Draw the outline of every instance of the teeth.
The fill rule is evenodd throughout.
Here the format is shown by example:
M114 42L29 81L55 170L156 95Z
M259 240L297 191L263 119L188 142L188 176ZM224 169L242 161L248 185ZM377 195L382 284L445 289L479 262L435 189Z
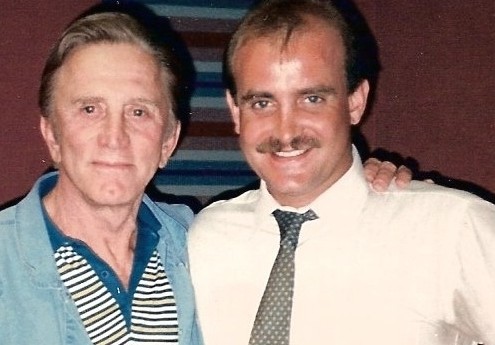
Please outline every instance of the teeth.
M304 153L306 151L304 150L295 150L293 151L287 151L275 152L275 156L276 155L280 157L293 157L298 156Z

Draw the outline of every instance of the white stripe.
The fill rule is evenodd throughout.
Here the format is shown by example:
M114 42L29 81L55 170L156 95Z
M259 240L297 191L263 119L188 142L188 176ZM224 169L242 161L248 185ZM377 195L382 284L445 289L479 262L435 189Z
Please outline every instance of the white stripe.
M155 279L157 280L142 279L140 282L140 283L143 287L147 287L160 286L164 287L164 286L169 284L168 280L166 279Z
M136 342L131 343L134 344L139 344L142 342L145 344L178 344L178 341L176 340L177 336L175 335L163 335L163 337L160 333L159 335L153 334L135 334L133 333L132 337Z
M99 333L94 336L88 333L93 343L97 343L103 339L111 335L118 334L122 328L116 329L115 327L111 327L107 329L102 333ZM100 332L104 329L99 329L98 332ZM126 333L127 332L123 333L126 334Z
M174 296L170 288L170 290L168 291L159 291L152 293L154 292L136 292L134 296L136 301L141 301L145 300L149 298L162 298L174 300L173 299ZM160 287L160 290L164 290L164 287Z
M142 324L154 323L154 322L158 321L162 322L163 321L170 325L175 325L177 321L175 315L172 314L168 321L163 319L167 316L163 314L159 314L143 313L133 311L132 315L133 319L133 323L141 325Z
M141 344L141 342L144 344L178 344L177 337L176 335L161 335L152 334L148 335L142 334L138 334L132 333L132 340L133 340L132 344Z
M182 161L180 160L203 161L245 161L244 156L240 150L189 150L179 149L172 158L171 160L175 160Z
M222 73L222 63L220 62L216 62L198 61L194 61L194 66L197 72L220 73Z
M176 195L201 196L214 196L219 194L225 191L230 190L236 189L243 186L235 185L210 185L206 186L202 185L173 185L175 186L167 185L157 185L157 187L160 191L164 193L168 193Z
M64 264L60 265L61 271L65 270L61 275L61 279L72 285L72 281L77 282L81 281L81 278L87 279L93 275L92 269L85 262L84 265L78 268L74 268L73 264Z
M99 306L106 301L105 305L112 305L113 301L109 292L102 287L82 298L79 297L75 302L77 306L81 306L80 308L81 310L88 309L88 315L92 315L98 312L103 309Z
M93 322L88 322L88 318L86 314L85 322L86 328L88 332L94 333L98 333L100 331L100 327L101 325L105 325L109 323L117 324L121 323L120 327L124 329L124 320L122 315L118 309L116 309L103 318L96 319L94 320L90 320Z
M69 250L65 253L63 247L55 253L55 257L65 257L57 261L59 271L66 270L64 285L69 286L79 281L72 290L79 293L87 288L99 287L87 295L79 295L76 299L72 291L73 300L79 312L92 343L97 344L105 342L107 337L115 338L111 343L118 344L125 344L129 336L126 329L124 319L116 302L104 285L99 280L95 273L86 260L81 260L78 265L66 263L80 257L76 252ZM132 304L131 329L136 327L147 334L136 334L131 331L133 340L154 340L161 343L178 343L177 332L178 328L177 309L171 287L160 260L158 252L155 250L146 267L135 293ZM153 292L148 294L148 284L155 288ZM156 300L156 304L148 305L149 300ZM90 270L82 275L75 274L88 270ZM89 276L87 281L81 278Z
M91 325L86 327L87 333L94 336L98 335L105 330L115 329L116 334L119 330L124 329L123 317L117 310L110 314Z
M173 17L184 17L203 18L220 19L239 20L247 13L247 9L212 8L214 7L201 7L179 6L174 5L152 4L146 5L153 10L156 14L160 16Z
M227 105L224 97L192 97L191 100L190 104L192 108L199 108L220 109L226 109Z
M99 298L99 299L92 302L84 305L79 305L81 304L79 300L75 302L83 318L85 318L89 315L94 315L105 309L107 309L114 305L115 305L115 300L112 298L108 298L110 297L108 292L106 290L106 294L103 296L110 299L103 301L106 298Z
M90 270L83 274L79 274L81 270L75 270L73 271L69 271L65 274L61 276L62 281L66 282L66 286L70 286L70 287L69 291L74 292L73 287L77 285L77 286L81 287L81 286L85 287L90 285L94 280L93 278L89 279L94 275L94 270ZM84 267L85 270L88 267Z
M157 293L153 290L155 290L153 286L146 287L144 286L140 286L139 289L136 289L135 296L139 296L137 297L144 296L150 296L150 293ZM173 295L171 289L168 291L160 291L160 293L163 293L169 295ZM164 287L169 284L167 281L167 284L162 284Z
M176 307L174 306L153 305L144 305L134 304L133 307L133 311L135 311L138 313L155 312L159 312L163 313L165 312L169 312L171 313L176 311Z

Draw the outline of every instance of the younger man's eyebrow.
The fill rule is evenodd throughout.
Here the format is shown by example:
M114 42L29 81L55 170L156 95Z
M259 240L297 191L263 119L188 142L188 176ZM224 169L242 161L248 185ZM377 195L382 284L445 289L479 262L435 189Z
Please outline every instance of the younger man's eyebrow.
M269 99L273 99L273 95L272 94L268 92L264 92L248 91L248 92L241 96L240 99L241 104L245 103L254 99L262 98Z
M311 87L302 89L298 92L300 95L315 94L328 94L332 95L337 94L337 92L335 88L327 86L318 86L314 87Z

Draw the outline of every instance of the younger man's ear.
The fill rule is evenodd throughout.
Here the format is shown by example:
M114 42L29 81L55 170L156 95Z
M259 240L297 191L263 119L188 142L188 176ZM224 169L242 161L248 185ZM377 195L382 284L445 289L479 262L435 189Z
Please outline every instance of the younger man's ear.
M238 106L234 98L229 90L227 90L226 93L226 98L227 104L229 108L232 119L234 123L234 129L237 135L240 133L240 111Z
M360 122L365 110L370 87L368 80L363 80L358 86L355 91L351 93L348 97L350 118L351 125L356 125Z

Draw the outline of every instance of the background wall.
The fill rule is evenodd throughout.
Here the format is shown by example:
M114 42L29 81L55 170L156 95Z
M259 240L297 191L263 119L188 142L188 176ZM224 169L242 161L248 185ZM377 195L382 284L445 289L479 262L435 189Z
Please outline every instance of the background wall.
M50 160L39 132L39 114L37 106L37 92L42 69L50 48L66 25L85 9L98 1L94 0L50 0L46 1L26 0L0 0L0 164L0 205L27 192L35 180L49 165Z
M495 189L495 99L493 92L495 88L495 6L494 0L477 0L468 2L463 0L416 1L400 0L387 1L357 0L360 7L365 14L377 40L380 52L382 69L376 96L376 102L368 119L362 129L372 148L383 148L416 159L422 172L438 171L447 177L471 182L477 185L441 179L442 182L474 191L492 200Z
M434 2L423 0L355 0L374 34L380 52L382 68L374 103L362 128L369 152L382 148L388 152L377 151L378 156L400 162L404 161L420 172L441 172L435 177L438 181L471 190L490 200L495 192L495 149L495 98L492 94L495 89L495 2L491 0L439 0ZM182 195L193 195L202 201L219 192L244 185L254 178L242 160L225 106L220 76L222 49L239 18L243 15L252 0L151 0L141 1L168 20L178 30L190 49L197 75L196 88L192 99L191 120L187 135L174 159L164 171L157 175L155 182L161 191ZM49 157L39 134L36 95L42 66L50 47L68 22L97 1L83 0L18 1L0 0L0 68L2 76L0 86L0 205L28 191L33 182L49 165Z

